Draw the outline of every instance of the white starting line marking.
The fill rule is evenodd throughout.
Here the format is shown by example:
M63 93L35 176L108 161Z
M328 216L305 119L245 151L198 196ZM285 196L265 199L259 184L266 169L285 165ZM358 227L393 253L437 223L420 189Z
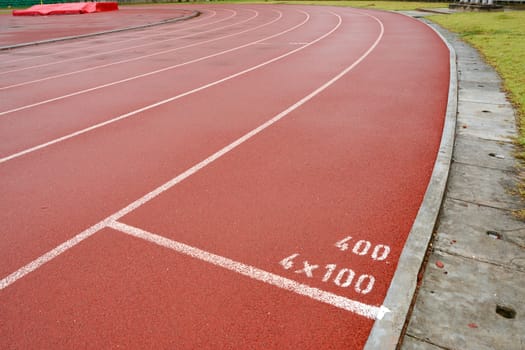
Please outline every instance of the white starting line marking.
M332 85L362 62L378 45L384 34L384 25L376 16L364 14L374 19L380 25L380 33L374 42L362 56L327 82L272 118L197 164L110 216L78 234L69 240L63 243L4 278L0 282L0 290L2 290L78 244L103 229L109 227L120 227L125 224L116 223L119 219L166 191L242 144L294 111ZM383 306L378 307L365 304L308 286L299 283L228 259L217 256L217 258L223 259L224 264L233 264L231 269L239 264L253 273L253 278L335 306L374 319L381 319L389 310ZM339 24L329 32L307 45L311 45L334 32L342 23L341 17L334 13L339 19ZM301 49L301 47L282 56L286 56ZM185 246L200 252L205 252L192 247ZM269 62L276 61L279 57ZM170 240L157 236L161 239ZM4 158L0 162L8 159Z
M111 228L127 234L156 244L171 249L175 251L229 270L259 281L305 296L310 298L360 315L372 319L382 319L390 310L384 306L379 307L366 304L315 288L257 268L190 246L126 224L115 221L107 225Z

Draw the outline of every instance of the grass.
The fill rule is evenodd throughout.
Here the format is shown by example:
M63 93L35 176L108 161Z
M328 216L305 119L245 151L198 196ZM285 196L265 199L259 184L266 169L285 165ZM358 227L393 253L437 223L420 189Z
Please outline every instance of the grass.
M458 34L467 42L478 49L485 58L487 62L493 66L504 80L504 87L509 97L516 108L518 120L519 132L516 142L518 146L517 157L525 161L525 24L525 12L521 11L514 12L484 13L459 13L452 15L446 15L433 16L429 18L436 23ZM517 191L525 200L525 170L523 165L520 170L520 180ZM525 219L525 208L515 212L520 219Z

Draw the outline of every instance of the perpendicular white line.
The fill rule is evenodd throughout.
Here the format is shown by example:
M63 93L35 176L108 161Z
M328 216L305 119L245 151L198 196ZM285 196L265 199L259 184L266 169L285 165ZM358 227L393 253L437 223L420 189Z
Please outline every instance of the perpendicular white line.
M30 148L10 155L2 158L0 158L0 164L27 154L47 147L83 134L118 121L157 107L189 95L219 84L255 70L286 57L303 49L321 40L332 33L340 26L341 20L339 16L339 22L337 26L329 32L306 45L293 50L287 53L242 71L192 90L186 92L130 112L81 130L69 134L42 144ZM308 20L309 16L302 22L303 23Z
M42 78L6 86L0 87L0 91L49 80L69 76L94 70L136 61L177 51L205 44L211 42L220 40L252 31L271 24L282 18L282 13L275 11L280 14L279 17L267 23L239 32L230 34L220 37L170 49L122 60L100 65L90 67L75 71L54 75ZM170 41L188 38L194 36L221 30L229 27L242 24L250 21L259 16L259 12L253 11L256 13L251 17L242 21L224 26L201 32L189 34L185 36L159 41L154 42L156 44L166 41ZM120 51L135 48L141 46L130 47L132 48L121 49L115 51ZM105 53L100 53L96 55L107 54ZM149 45L153 45L153 44L146 44Z
M81 60L95 57L123 51L135 49L148 46L156 45L163 42L170 41L178 40L186 37L177 37L158 41L156 41L145 44L130 46L92 54L55 61L26 67L12 69L4 72L0 72L0 75L19 72L22 71L55 65L73 61ZM199 27L222 22L234 17L238 12L231 10L232 14L231 16L215 22L202 24L195 27ZM157 34L153 36L159 36L165 34ZM190 36L199 35L197 33L190 35ZM142 36L140 39L144 39ZM176 32L180 30L174 31ZM119 44L122 42L118 42Z
M91 92L131 81L142 78L161 73L177 68L181 67L232 52L245 48L266 40L282 35L303 25L309 20L310 16L306 12L300 11L305 13L306 17L304 21L295 26L284 31L262 39L229 49L217 53L202 57L179 64L174 65L146 73L141 74L109 83L86 89L35 103L0 112L0 116L1 116L35 107L49 103L59 101L68 98Z
M153 199L211 163L286 116L286 115L295 110L334 83L365 59L373 50L378 44L383 36L384 30L382 22L374 16L368 15L379 23L381 29L380 34L373 44L360 58L329 81L296 103L253 130L233 142L187 170L138 199L119 211L77 235L73 238L33 261L0 281L0 290L5 288L39 267L92 235L112 223ZM338 28L341 23L341 17L336 15L339 19Z
M346 310L371 319L382 319L385 313L390 311L384 306L374 306L362 303L342 296L300 283L295 281L258 268L214 254L186 244L172 240L162 236L116 221L109 223L108 227L121 232L175 251L191 257L248 277L255 280L269 284L312 299L321 302Z

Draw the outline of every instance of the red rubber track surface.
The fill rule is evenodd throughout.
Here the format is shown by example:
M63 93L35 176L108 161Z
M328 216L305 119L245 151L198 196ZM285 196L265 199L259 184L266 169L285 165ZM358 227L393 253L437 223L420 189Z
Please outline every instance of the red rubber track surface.
M447 48L434 32L416 20L392 13L341 8L297 6L197 6L204 14L187 21L147 29L0 52L0 194L1 239L0 244L0 348L141 348L360 349L364 345L388 289L402 249L426 189L439 146L447 101L449 69ZM348 311L345 305L357 303L372 312ZM348 250L334 245L348 236Z

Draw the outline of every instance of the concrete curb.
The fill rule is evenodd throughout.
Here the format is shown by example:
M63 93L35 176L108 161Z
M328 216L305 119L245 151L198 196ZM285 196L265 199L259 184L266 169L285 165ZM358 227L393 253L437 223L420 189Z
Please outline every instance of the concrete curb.
M443 36L433 28L429 26L443 41L449 49L450 55L450 80L447 107L442 137L438 154L427 190L399 260L397 268L383 305L392 311L386 314L382 320L376 320L364 349L369 350L383 349L381 350L395 349L399 343L418 283L418 276L424 260L430 240L434 230L446 188L452 158L455 136L458 102L458 82L455 50Z
M77 39L90 37L126 31L146 28L164 24L173 23L190 19L198 16L202 13L199 11L193 11L193 12L185 16L142 25L122 28L99 32L57 38L31 42L12 45L4 46L0 46L0 51L14 49L24 47L57 42Z

